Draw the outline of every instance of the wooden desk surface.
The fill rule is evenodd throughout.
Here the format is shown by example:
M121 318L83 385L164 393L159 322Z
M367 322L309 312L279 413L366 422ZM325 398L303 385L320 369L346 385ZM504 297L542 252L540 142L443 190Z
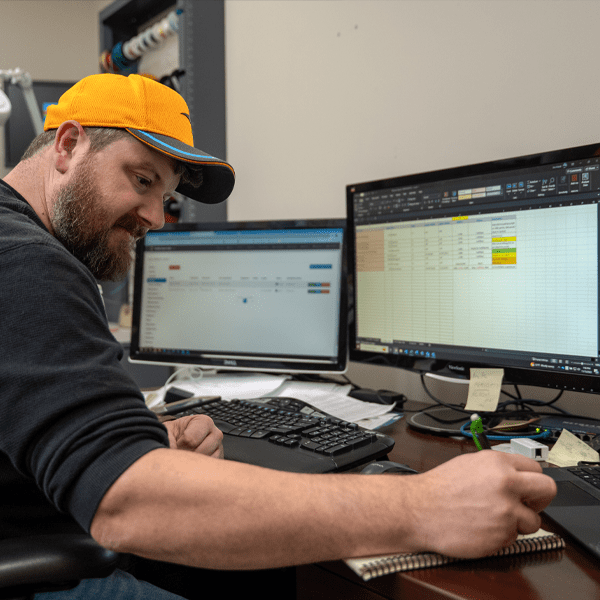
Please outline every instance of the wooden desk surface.
M340 560L297 568L298 600L325 598L329 600L356 598L371 600L382 598L404 598L412 600L436 600L440 599L471 600L600 600L600 563L583 549L569 536L542 515L544 529L562 534L566 543L566 549L558 551L543 551L525 555L463 562L446 566L378 577L366 582L357 576ZM397 439L389 460L407 464L420 472L428 470L460 454L476 451L473 441L427 435L408 428L405 417L381 431ZM413 410L423 406L408 402L405 408Z

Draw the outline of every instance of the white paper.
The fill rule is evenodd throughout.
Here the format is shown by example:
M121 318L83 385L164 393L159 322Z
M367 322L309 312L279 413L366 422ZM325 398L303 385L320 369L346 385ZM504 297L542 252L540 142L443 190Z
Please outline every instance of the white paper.
M281 396L287 396L308 402L312 406L333 416L351 422L356 422L362 419L377 417L390 413L396 405L386 405L364 402L346 395L351 391L351 385L345 385L322 383L286 381L274 395Z
M549 452L547 461L560 467L576 466L579 461L599 462L600 458L599 453L593 449L573 434L567 430L563 429L557 441Z
M404 416L401 414L393 413L388 413L383 415L375 417L361 419L355 422L365 429L374 430L378 429L381 427L392 423L398 420Z
M224 400L239 399L251 399L264 396L273 395L289 377L289 375L274 375L250 373L229 373L225 374L209 374L197 380L174 380L169 386L190 392L196 396L213 395L221 396ZM146 405L150 408L164 404L164 397L167 391L164 387L159 390L145 393Z

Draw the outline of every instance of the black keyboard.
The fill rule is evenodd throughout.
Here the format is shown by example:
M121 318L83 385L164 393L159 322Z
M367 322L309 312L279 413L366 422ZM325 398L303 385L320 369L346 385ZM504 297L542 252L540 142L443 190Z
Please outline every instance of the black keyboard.
M223 442L225 459L247 463L284 471L310 473L323 473L347 470L386 455L395 446L393 438L378 432L365 429L353 423L344 421L318 410L306 402L291 398L269 397L252 400L223 400L217 397L210 397L203 399L190 399L156 409L157 414L168 414L178 418L189 415L205 414L211 417L216 425L224 434Z
M586 481L595 487L600 489L600 467L565 467L568 471Z

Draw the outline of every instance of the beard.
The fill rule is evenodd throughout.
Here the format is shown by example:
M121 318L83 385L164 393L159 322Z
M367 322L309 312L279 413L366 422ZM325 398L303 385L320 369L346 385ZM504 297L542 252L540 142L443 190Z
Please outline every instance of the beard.
M72 178L58 193L50 217L55 237L81 262L89 269L95 278L101 281L120 281L126 277L134 256L136 241L146 235L147 229L141 226L137 218L130 214L124 215L112 224L108 211L103 207L108 206L107 198L99 192L95 182L93 166L89 158L77 166ZM125 229L130 235L125 239L111 240L116 232L122 238L119 228Z

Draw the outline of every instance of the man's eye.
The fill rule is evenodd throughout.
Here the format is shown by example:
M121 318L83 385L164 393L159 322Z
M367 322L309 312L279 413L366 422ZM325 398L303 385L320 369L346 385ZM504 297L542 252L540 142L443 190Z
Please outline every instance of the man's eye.
M136 176L139 183L144 187L146 187L150 185L151 183L151 181L141 176Z

